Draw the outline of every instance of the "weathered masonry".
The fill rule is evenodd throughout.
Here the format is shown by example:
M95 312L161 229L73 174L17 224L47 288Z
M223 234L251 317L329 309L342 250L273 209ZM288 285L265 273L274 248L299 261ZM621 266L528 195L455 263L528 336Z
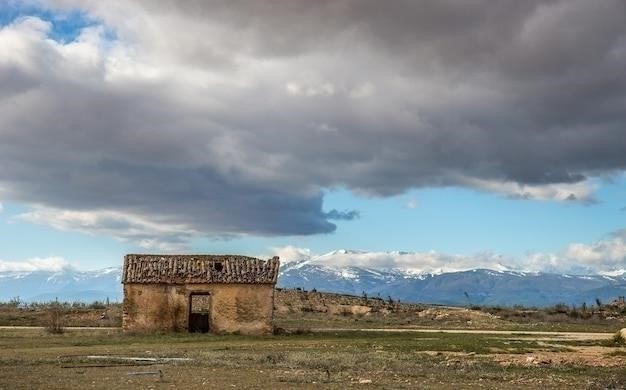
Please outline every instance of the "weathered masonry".
M125 256L122 282L124 286L123 317L123 329L128 330L171 330L178 331L226 333L239 332L243 334L270 334L273 329L272 319L273 315L274 287L278 276L279 262L278 256L266 261L244 256L220 255L160 255L130 254Z

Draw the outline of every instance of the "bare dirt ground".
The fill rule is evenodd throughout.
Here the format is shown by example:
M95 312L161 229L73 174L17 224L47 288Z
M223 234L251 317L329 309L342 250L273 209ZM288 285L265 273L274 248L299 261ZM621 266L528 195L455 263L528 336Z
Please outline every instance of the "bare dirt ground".
M363 328L359 329L345 328L315 328L317 329L310 329L314 332L358 331L366 332L421 333L440 333L463 334L481 334L504 335L509 335L513 336L518 335L523 336L527 339L531 339L544 341L549 340L607 340L613 337L615 333L581 332L538 331L495 330L487 329L442 329L420 328Z
M530 366L537 365L583 366L606 367L624 367L626 364L626 356L612 356L610 348L597 346L588 346L586 347L576 347L571 351L554 352L548 351L539 351L521 355L517 354L498 354L494 356L494 360L504 366L513 364Z

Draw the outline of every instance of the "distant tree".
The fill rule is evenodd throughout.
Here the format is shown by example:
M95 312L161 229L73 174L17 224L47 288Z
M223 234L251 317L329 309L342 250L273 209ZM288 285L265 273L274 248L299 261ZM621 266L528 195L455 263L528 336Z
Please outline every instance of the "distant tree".
M18 296L11 298L9 301L9 305L13 307L18 307L22 303L19 296Z
M49 308L47 310L47 322L45 328L47 332L54 334L60 334L64 333L63 320L64 312L61 305L57 302L55 302L50 304Z
M602 303L600 299L598 298L596 298L595 301L598 307L599 310L602 306Z

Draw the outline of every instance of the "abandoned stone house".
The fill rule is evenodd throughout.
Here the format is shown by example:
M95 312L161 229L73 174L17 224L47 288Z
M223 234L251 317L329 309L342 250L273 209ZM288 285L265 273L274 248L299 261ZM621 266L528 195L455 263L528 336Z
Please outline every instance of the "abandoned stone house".
M243 256L221 255L160 255L130 254L125 256L122 281L124 289L123 314L123 329L128 330L166 330L198 332L257 334L270 334L273 329L274 288L278 276L279 262L278 257L266 260Z

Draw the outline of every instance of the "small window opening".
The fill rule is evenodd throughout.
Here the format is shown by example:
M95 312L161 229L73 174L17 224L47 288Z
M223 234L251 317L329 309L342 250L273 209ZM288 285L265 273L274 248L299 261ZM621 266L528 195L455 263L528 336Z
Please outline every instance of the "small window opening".
M214 265L214 267L217 272L221 272L223 270L223 266L221 262L215 262Z

